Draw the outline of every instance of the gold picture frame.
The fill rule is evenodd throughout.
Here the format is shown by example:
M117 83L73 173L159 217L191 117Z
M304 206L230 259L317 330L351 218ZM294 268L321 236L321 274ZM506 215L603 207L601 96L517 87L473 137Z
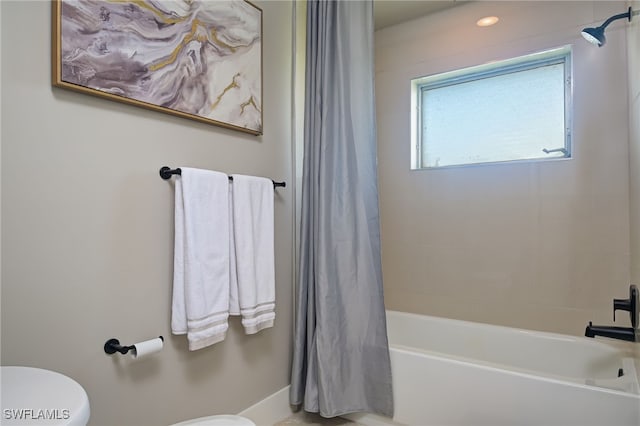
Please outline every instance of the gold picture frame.
M56 86L100 97L256 135L263 135L262 76L262 10L247 0L186 0L171 2L156 2L152 0L52 0L52 84Z

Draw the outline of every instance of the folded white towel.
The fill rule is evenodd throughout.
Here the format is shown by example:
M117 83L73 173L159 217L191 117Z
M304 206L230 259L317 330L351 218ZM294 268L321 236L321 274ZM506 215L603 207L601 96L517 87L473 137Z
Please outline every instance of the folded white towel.
M190 350L196 350L216 343L224 339L228 328L229 302L229 191L228 175L219 172L181 167L181 176L175 180L175 224L174 275L172 309L172 333L187 335Z
M237 272L237 292L239 309L246 334L254 334L265 328L273 327L275 315L275 265L274 242L274 199L273 182L269 179L251 176L233 175L232 191L233 235L235 250L235 268L231 264L231 271ZM235 313L235 306L231 306L231 312Z

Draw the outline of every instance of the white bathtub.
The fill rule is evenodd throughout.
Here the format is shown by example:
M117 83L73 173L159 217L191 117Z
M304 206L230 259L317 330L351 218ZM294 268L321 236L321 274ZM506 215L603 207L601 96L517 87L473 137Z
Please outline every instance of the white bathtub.
M393 424L418 425L512 426L519 425L552 426L640 426L640 390L637 371L630 345L611 345L600 340L524 330L392 311L387 311L387 317L394 390L395 415L393 419L369 415L357 414L346 416L365 425ZM620 367L624 373L622 377L617 377Z

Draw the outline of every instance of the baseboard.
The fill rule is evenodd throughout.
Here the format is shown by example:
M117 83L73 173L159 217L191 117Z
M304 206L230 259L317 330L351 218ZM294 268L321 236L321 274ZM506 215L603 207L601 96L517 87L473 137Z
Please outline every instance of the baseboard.
M289 404L289 392L290 386L289 385L237 414L251 420L259 426L270 426L283 419L290 416L293 412L292 408Z

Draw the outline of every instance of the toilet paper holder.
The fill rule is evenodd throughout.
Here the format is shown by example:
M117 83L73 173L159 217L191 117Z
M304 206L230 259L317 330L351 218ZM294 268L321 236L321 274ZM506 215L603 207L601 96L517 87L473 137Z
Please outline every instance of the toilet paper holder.
M115 338L111 338L105 342L104 347L104 352L110 355L118 352L124 355L135 348L135 345L125 346L121 345L119 340ZM163 335L158 337L164 342Z

